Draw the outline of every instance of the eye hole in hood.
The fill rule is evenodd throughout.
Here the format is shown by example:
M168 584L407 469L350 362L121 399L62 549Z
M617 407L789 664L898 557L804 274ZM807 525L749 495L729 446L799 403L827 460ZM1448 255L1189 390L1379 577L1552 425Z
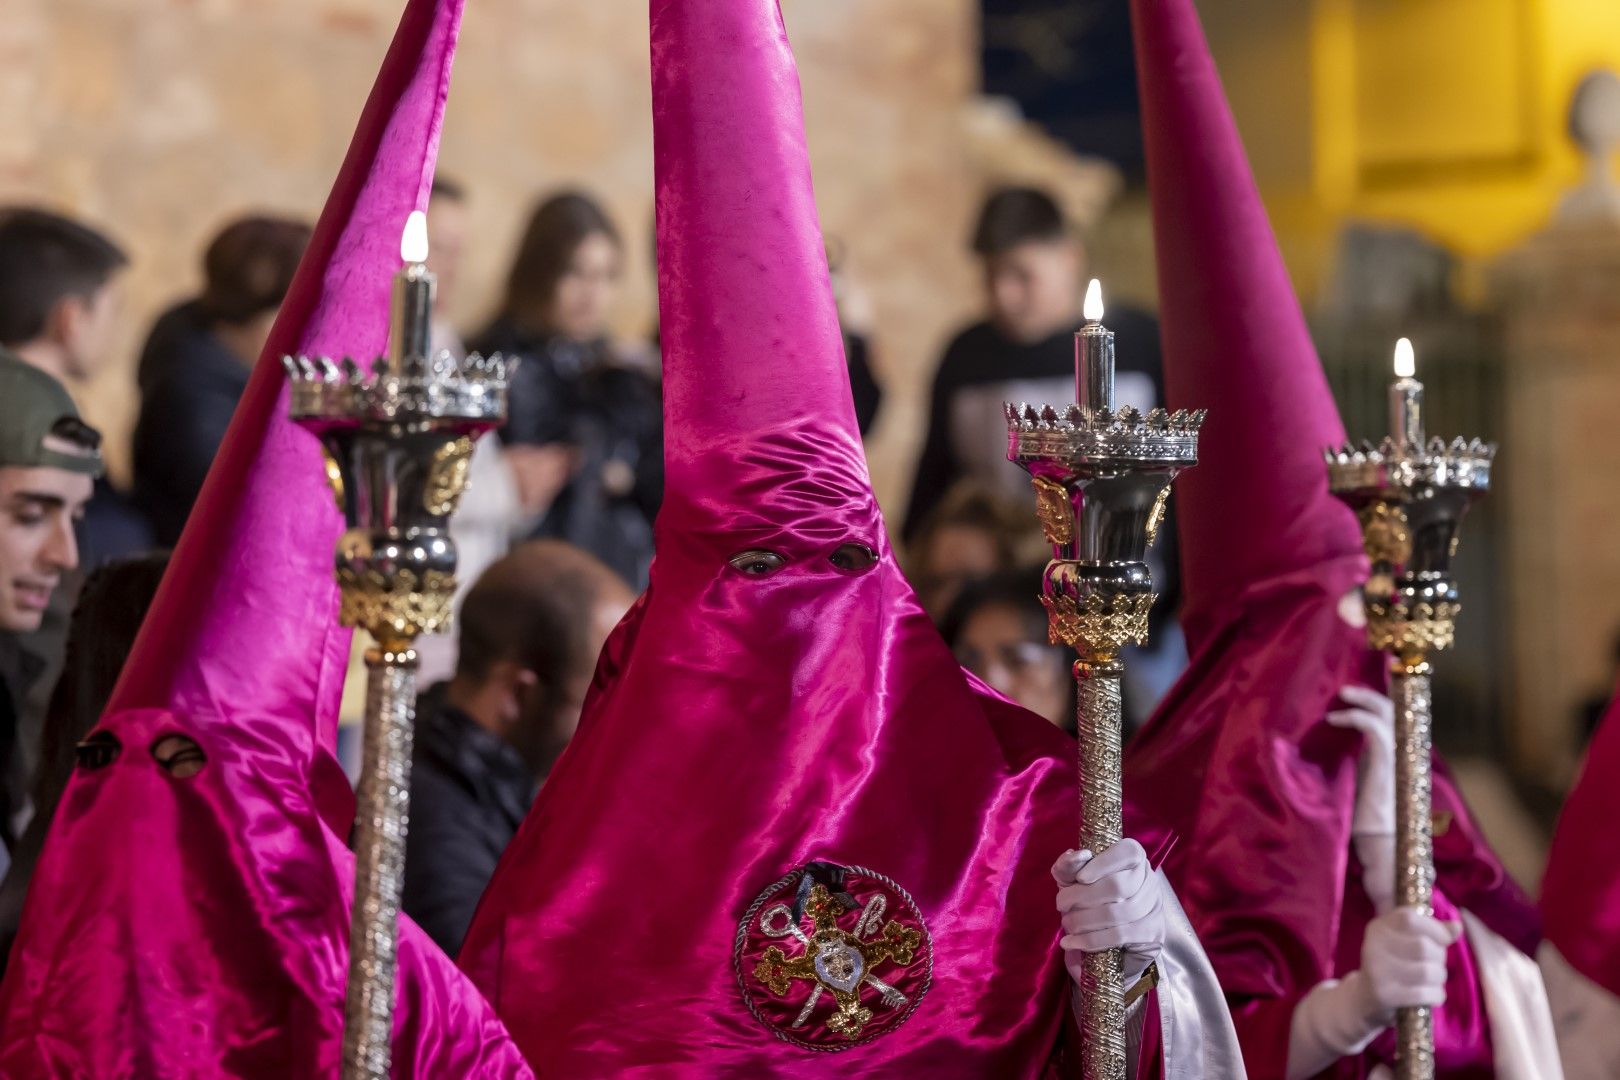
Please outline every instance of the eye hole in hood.
M113 763L122 749L120 741L110 731L95 731L75 745L76 764L79 768L89 771L103 768Z
M749 549L730 556L729 564L746 576L759 578L768 577L786 565L787 559L780 554L766 549Z
M169 734L159 738L151 747L152 757L175 778L189 778L200 772L206 762L206 756L196 741L184 735Z
M851 573L865 572L877 564L878 558L876 551L868 545L860 543L847 543L837 548L829 557L829 560L836 569Z

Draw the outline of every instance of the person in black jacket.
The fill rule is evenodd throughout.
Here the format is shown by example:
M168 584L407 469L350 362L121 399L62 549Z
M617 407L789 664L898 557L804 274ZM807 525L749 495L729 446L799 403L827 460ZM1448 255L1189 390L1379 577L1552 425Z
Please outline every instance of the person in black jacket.
M1011 187L992 192L980 213L971 246L983 265L988 316L961 331L947 348L933 384L928 428L903 528L903 537L909 542L937 504L959 479L971 478L988 490L1032 501L1026 477L1006 462L1006 429L1001 403L1025 401L1060 404L1074 400L1074 333L1080 326L1086 267L1084 246L1050 194L1033 188ZM1158 326L1152 315L1110 302L1104 322L1117 335L1116 401L1147 410L1163 402Z
M659 383L650 368L618 350L609 338L609 320L622 272L623 246L617 229L594 199L579 193L562 193L541 202L531 218L511 268L501 311L472 345L486 355L495 352L520 358L508 391L508 421L499 436L507 447L543 448L569 455L569 476L539 524L536 535L565 540L596 555L635 587L644 587L652 555L652 523L662 498L662 404ZM555 459L521 453L512 459L521 490L530 463L542 471Z
M311 233L307 224L286 219L258 216L241 219L225 227L211 242L204 256L205 286L202 294L167 311L154 323L139 360L138 381L142 402L133 440L134 500L151 520L157 544L168 547L176 543L265 342Z
M478 902L506 846L519 828L541 783L573 734L601 647L634 598L627 585L599 560L561 541L543 540L527 542L490 567L468 594L459 617L460 643L456 676L428 690L419 703L403 899L404 910L449 954L456 955Z
M916 540L945 496L963 481L1022 506L1033 520L1033 498L1026 475L1008 464L1003 402L1062 403L1074 401L1074 333L1084 322L1081 310L1087 269L1084 245L1050 194L1033 188L1008 186L991 194L980 213L971 244L983 267L989 316L963 330L949 345L933 383L929 424L902 533L908 543ZM1159 597L1150 614L1150 645L1132 650L1126 697L1130 723L1139 723L1170 684L1184 660L1184 648L1174 620L1179 602L1179 569L1173 527L1165 527L1149 558ZM1164 402L1157 319L1124 304L1109 303L1103 320L1116 338L1116 405L1146 411Z

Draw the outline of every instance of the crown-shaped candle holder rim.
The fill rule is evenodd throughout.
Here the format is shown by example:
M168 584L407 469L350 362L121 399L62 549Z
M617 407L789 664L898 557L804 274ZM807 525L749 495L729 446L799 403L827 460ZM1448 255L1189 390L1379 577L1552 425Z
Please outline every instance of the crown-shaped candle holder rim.
M282 359L290 385L290 414L295 421L322 420L336 422L373 420L391 422L418 417L437 420L462 420L495 425L505 420L510 373L517 363L497 353L487 357L474 352L459 360L446 350L432 356L409 361L403 374L392 370L385 359L372 360L369 371L352 358L286 356Z
M1324 460L1328 470L1330 487L1335 493L1387 493L1396 496L1415 488L1454 488L1483 492L1489 489L1491 469L1498 446L1479 439L1468 440L1458 437L1448 442L1438 437L1417 448L1399 446L1387 437L1377 444L1367 441L1324 449Z
M1049 431L1065 433L1082 432L1101 434L1179 436L1196 436L1207 415L1207 410L1170 410L1154 408L1145 413L1129 405L1117 410L1103 409L1094 410L1072 403L1060 408L1049 404L1039 405L1004 403L1004 413L1010 429L1022 432Z
M1170 412L1158 408L1145 413L1128 406L1119 410L1090 410L1074 404L1060 410L1050 405L1037 407L1021 402L1004 406L1009 430L1009 459L1024 466L1037 462L1056 461L1112 467L1135 466L1154 469L1178 469L1196 464L1198 431L1205 417L1204 410Z
M394 377L416 381L428 379L499 382L504 385L521 358L495 353L486 356L475 351L459 359L448 350L441 350L431 356L407 358L404 372ZM369 369L350 356L335 359L329 356L284 355L281 361L290 378L296 381L362 386L376 383L391 374L387 359L380 357L370 360Z

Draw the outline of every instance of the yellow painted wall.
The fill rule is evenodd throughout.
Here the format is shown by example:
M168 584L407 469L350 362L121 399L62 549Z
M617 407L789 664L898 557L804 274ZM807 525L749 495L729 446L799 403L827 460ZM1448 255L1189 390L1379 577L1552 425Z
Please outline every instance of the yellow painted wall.
M1312 292L1330 262L1338 229L1351 217L1408 224L1468 257L1484 259L1505 250L1546 222L1560 195L1578 180L1583 165L1565 133L1569 96L1582 76L1596 66L1620 67L1620 0L1204 0L1200 5L1224 80L1286 255L1302 292Z

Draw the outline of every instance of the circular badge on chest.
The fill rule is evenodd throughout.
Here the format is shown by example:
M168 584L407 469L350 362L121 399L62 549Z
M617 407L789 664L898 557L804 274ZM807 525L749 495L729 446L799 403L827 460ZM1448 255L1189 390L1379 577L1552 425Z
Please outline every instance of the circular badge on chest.
M894 1030L910 1016L931 985L933 954L929 932L910 894L890 878L864 868L814 861L779 878L755 898L739 925L733 959L743 999L751 1014L782 1040L812 1050L835 1051L857 1046Z

